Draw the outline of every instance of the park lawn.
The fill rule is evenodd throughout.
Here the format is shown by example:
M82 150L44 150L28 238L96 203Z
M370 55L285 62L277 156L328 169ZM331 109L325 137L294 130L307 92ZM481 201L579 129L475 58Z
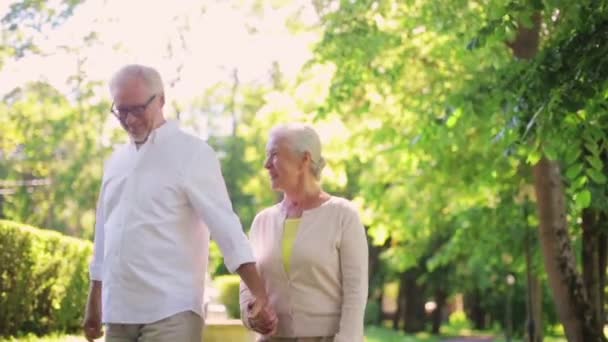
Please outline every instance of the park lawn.
M86 340L83 336L75 335L69 335L53 334L46 336L40 337L33 335L28 335L23 337L15 338L0 338L0 342L86 342ZM98 340L103 342L103 339Z
M410 335L406 335L402 332L396 332L389 329L376 327L370 327L366 329L366 342L438 342L439 338L426 334L419 334L415 336ZM17 339L13 338L5 339L0 338L0 342L79 342L83 342L87 341L81 336L75 335L52 335L41 337L37 337L32 335L31 335ZM103 342L103 339L98 340Z
M402 332L396 332L388 328L372 327L366 328L366 342L441 342L441 337L434 336L427 333L421 333L414 335L407 335ZM31 335L17 339L13 338L7 339L0 338L0 342L83 342L87 341L81 336L75 335L52 335L41 337L37 337L32 335ZM544 342L566 342L565 337L545 337ZM498 337L493 342L505 342L504 338ZM512 342L522 342L518 339L513 339ZM98 340L103 342L103 339Z

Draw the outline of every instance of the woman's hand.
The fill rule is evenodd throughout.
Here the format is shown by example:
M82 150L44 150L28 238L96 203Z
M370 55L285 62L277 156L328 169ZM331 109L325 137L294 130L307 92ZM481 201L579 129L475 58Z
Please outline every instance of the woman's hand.
M267 302L256 300L248 304L247 317L250 326L257 332L263 335L270 335L275 334L278 322L278 319L274 311Z

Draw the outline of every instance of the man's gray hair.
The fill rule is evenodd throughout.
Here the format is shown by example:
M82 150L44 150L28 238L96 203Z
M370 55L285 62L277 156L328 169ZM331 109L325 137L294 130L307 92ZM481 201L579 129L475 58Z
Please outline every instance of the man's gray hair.
M153 94L164 94L164 89L162 79L159 72L153 68L147 66L136 64L132 64L124 66L115 73L110 82L110 92L113 96L116 87L127 79L136 77L142 80Z
M301 154L308 152L311 157L311 172L316 179L320 179L322 171L326 164L326 160L322 157L321 148L321 142L319 136L315 130L311 125L300 123L288 123L275 126L270 132L270 136L279 136L283 137L287 140L288 144L294 152Z

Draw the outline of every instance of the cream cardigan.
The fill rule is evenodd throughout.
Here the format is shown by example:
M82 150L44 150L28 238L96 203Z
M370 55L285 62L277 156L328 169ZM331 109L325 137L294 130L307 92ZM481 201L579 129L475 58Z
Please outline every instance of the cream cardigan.
M258 269L265 283L270 303L276 312L279 320L276 337L305 337L334 336L334 342L360 342L364 341L363 321L368 289L368 248L365 232L356 209L348 200L333 196L317 208L304 211L293 247L290 274L286 273L282 259L282 234L286 215L279 205L265 209L254 218L250 233L250 240L257 262ZM246 318L246 307L252 296L247 287L241 282L240 300L242 321L248 326Z

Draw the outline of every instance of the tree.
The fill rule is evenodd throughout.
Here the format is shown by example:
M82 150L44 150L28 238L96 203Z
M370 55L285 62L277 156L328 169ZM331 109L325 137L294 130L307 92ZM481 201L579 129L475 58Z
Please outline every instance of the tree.
M541 231L547 232L547 218L558 218L562 241L567 241L576 220L566 220L566 213L576 218L590 203L592 189L601 201L605 192L602 160L604 135L592 127L604 124L602 111L589 111L606 91L604 63L598 58L604 54L606 12L593 3L545 2L488 1L472 4L465 1L417 3L409 1L377 3L334 1L316 1L326 34L317 48L317 62L335 66L330 95L319 116L337 116L349 123L356 138L348 140L358 159L374 165L361 175L360 182L366 206L375 212L368 219L371 234L393 239L393 254L400 256L401 269L412 268L430 246L426 241L437 232L436 216L455 217L474 208L494 208L488 215L495 215L519 205L508 204L530 180L519 176L526 163L535 165L537 189L543 189L537 198L541 214ZM542 156L568 164L566 199L558 187L549 194L539 181L548 175ZM567 310L584 330L588 340L603 340L596 324L588 324L589 311L572 306ZM495 223L482 228L475 224L473 230L483 237L494 234L501 239L509 238ZM494 250L465 250L469 259L499 260ZM529 64L515 60L508 48L516 50L520 57L533 58L538 40L541 50ZM579 298L575 303L585 303L584 298L576 294L583 286L573 286L568 292L568 298ZM566 273L553 267L549 271L554 285ZM549 234L551 242L543 235L544 245L555 246L555 235ZM569 279L576 279L577 269L570 267ZM566 139L579 136L585 139L572 144ZM562 184L554 171L552 185ZM598 269L604 262L593 262L591 269ZM566 328L578 332L570 336L582 336L579 328ZM454 233L448 241L448 247L459 234ZM533 27L543 27L539 37ZM541 8L542 16L531 14ZM520 225L515 231L520 231L529 225Z

